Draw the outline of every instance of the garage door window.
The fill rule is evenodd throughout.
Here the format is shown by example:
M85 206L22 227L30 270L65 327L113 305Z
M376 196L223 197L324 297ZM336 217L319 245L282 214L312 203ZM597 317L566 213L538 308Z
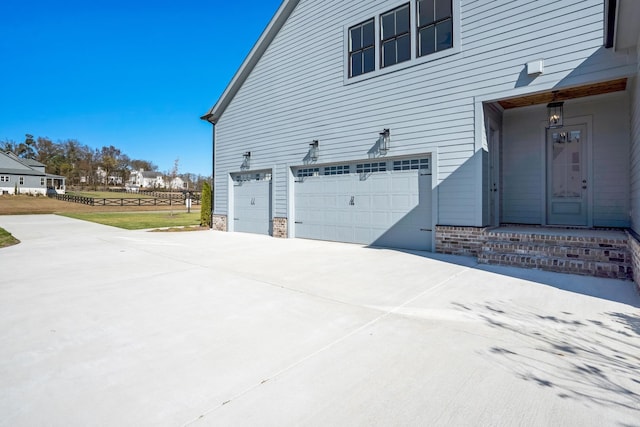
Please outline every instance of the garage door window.
M423 159L410 159L394 161L393 164L393 170L395 171L408 170L429 169L429 161L428 157Z
M255 173L251 174L246 174L236 175L233 177L234 181L238 182L238 183L242 182L251 181L270 181L271 179L271 173Z
M338 165L334 166L324 167L324 175L334 175L349 174L350 172L350 166L348 165Z
M300 178L308 177L313 176L318 176L319 174L320 169L317 167L313 168L309 168L299 169L297 171L297 177Z
M382 172L386 171L386 162L374 162L370 163L356 164L356 173L363 173Z

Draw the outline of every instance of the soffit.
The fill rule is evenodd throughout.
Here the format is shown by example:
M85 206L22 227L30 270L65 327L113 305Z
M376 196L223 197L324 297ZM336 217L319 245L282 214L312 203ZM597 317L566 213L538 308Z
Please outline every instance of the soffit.
M502 100L498 102L502 108L507 109L516 108L541 104L547 104L554 101L561 101L621 91L626 90L627 78L625 78L615 80L576 87L551 91Z

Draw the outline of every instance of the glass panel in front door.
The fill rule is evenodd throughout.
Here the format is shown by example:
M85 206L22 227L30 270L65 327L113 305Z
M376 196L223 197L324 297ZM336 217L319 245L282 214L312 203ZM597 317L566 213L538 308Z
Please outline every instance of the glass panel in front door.
M552 189L554 198L578 198L582 197L582 170L581 165L582 161L581 138L581 133L579 129L565 132L552 132L553 150L553 158Z
M547 165L548 175L547 200L547 223L554 225L565 225L584 226L588 225L587 180L586 143L586 131L585 126L575 126L559 129L552 129L548 131L548 161Z

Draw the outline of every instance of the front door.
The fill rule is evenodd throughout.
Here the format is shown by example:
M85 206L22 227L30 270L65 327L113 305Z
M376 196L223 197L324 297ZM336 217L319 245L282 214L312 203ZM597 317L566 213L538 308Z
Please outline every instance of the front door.
M568 126L558 129L547 129L547 223L552 225L588 226L588 211L587 188L588 183L587 158L587 144L586 125Z

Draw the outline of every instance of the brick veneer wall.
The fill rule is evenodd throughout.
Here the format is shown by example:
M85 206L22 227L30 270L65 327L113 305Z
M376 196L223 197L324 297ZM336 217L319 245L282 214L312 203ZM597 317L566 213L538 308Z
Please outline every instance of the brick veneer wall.
M471 256L478 256L482 248L485 238L484 233L487 227L450 226L436 226L436 252L448 254Z
M286 238L287 236L287 218L281 217L274 217L273 220L273 237L282 238Z
M633 280L637 287L638 291L640 291L640 244L639 237L636 233L631 230L627 230L628 240L628 248L631 258L631 264L632 268Z
M215 213L212 217L212 229L218 231L227 231L227 216L225 215L215 215Z

